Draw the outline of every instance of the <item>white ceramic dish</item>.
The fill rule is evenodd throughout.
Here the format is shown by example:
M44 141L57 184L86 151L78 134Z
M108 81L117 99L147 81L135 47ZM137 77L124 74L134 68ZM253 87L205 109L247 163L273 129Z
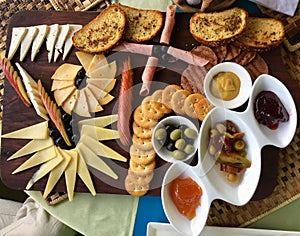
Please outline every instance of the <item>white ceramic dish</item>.
M189 161L192 157L194 157L196 152L198 148L198 136L195 140L193 144L194 148L194 152L186 156L187 157L181 160L177 160L172 157L172 152L168 151L165 147L161 147L161 146L158 141L153 137L156 135L152 135L152 142L155 152L164 160L168 162L174 163L175 162L185 162ZM194 123L190 120L182 116L169 116L160 121L155 127L153 131L153 134L155 134L156 130L168 124L172 124L176 126L181 125L185 125L193 129L198 132L199 130Z
M172 226L179 232L184 235L199 235L205 224L211 202L216 199L221 199L225 201L238 206L246 204L252 197L256 189L260 177L261 167L261 149L266 145L273 145L282 148L288 145L291 141L295 133L297 122L297 113L295 104L288 90L280 81L273 77L268 75L262 75L256 79L252 89L247 109L243 112L237 112L219 107L216 107L210 111L202 123L199 134L198 163L195 167L190 166L184 163L176 163L171 166L166 173L164 178L161 192L163 208ZM208 152L209 140L209 130L218 122L222 122L226 120L231 120L236 124L240 132L246 133L243 138L247 146L247 157L251 162L251 167L246 169L242 175L238 184L230 184L219 171L215 162ZM189 176L199 184L203 191L203 197L200 199L202 205L197 208L195 218L190 221L180 214L170 198L169 189L169 183L178 176L183 177ZM284 123L280 123L276 130L272 130L258 123L254 117L253 104L257 94L265 90L271 90L278 96L288 112L289 116L289 121Z
M241 228L225 227L205 226L201 234L201 236L242 236L240 235L247 236L296 236L300 235L300 232L293 231L271 230L261 229ZM182 234L178 233L170 224L164 223L149 222L147 225L147 236L182 236Z
M204 92L207 98L213 105L217 107L221 107L229 109L233 109L238 107L244 104L247 100L249 98L252 86L252 81L250 76L246 69L242 66L236 63L230 62L224 62L216 65L209 70L205 77L204 82ZM241 85L240 83L240 88L238 96L232 100L226 101L216 97L211 93L210 85L213 78L220 72L232 72L236 74L240 79Z

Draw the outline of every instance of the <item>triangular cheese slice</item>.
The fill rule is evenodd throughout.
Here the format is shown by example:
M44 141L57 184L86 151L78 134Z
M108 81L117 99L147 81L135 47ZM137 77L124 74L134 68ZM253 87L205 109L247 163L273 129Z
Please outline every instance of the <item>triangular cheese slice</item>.
M104 91L107 93L109 93L113 88L116 82L116 79L111 79L107 78L103 79L98 79L91 78L87 79L87 84L91 84Z
M89 73L87 73L88 76L92 78L104 78L102 77L110 78L114 78L116 74L117 68L116 61L114 61L108 64L98 68L94 70Z
M103 108L99 105L98 100L91 91L88 87L83 88L85 89L81 89L84 90L88 105L89 111L93 113L98 112L103 110Z
M75 52L75 53L79 61L85 70L86 71L88 71L88 69L93 59L94 55L95 54L92 54L80 51L79 51Z
M11 60L15 54L19 47L28 30L26 27L14 27L12 30L12 34L11 41L8 54L8 60Z
M6 138L23 139L46 139L49 137L48 130L48 123L49 122L45 121L43 122L26 127L9 133L2 135L2 138Z
M63 60L65 60L71 49L73 45L72 40L72 36L73 38L74 33L82 28L82 25L71 24L70 27L70 28L69 32L65 41L63 52Z
M30 189L33 185L35 183L50 172L53 169L63 161L63 159L61 156L57 155L56 157L46 162L40 166L40 167L34 174L27 184L25 188L26 188L26 190Z
M66 113L70 114L70 116L72 112L76 103L78 96L78 90L76 89L64 102L62 105L62 107Z
M107 95L107 94L108 93L103 90L90 83L87 83L86 87L91 91L97 100L101 99L102 98ZM89 79L86 80L89 81Z
M95 54L92 61L91 62L87 71L87 73L91 72L99 67L101 67L108 64L106 57L102 54Z
M113 97L112 95L108 93L107 95L100 99L98 100L100 101L98 101L100 105L105 105L112 101L114 99L114 95Z
M105 174L113 178L114 179L118 179L118 175L99 157L92 151L89 147L82 143L79 143L77 146L87 165L88 165Z
M73 84L75 83L71 80L53 80L52 82L51 91L53 91L57 89L61 89L75 85Z
M64 24L66 25L61 25L60 33L59 34L55 45L54 56L54 62L56 62L59 56L59 55L63 53L63 46L64 44L70 29L70 25L68 24Z
M13 174L15 174L17 173L28 169L46 162L54 158L57 154L54 145L39 151L33 155L15 170L11 173Z
M109 115L96 117L89 119L80 120L78 123L79 130L81 130L81 127L84 125L88 125L100 127L105 127L117 121L118 119L118 115L116 114L112 114L114 115Z
M118 130L114 130L106 128L89 125L83 125L81 128L81 135L86 135L90 137L92 137L100 141L111 140L119 139L120 137Z
M74 191L75 187L77 170L78 166L78 153L76 149L71 149L73 150L61 150L64 152L61 154L65 155L65 153L66 153L71 156L71 159L69 164L65 170L65 179L68 197L69 199L69 201L73 201Z
M52 190L60 178L63 174L69 163L71 159L71 156L65 153L64 156L62 153L60 148L57 148L57 152L59 156L63 159L61 163L51 170L49 175L47 183L43 194L43 198L46 198Z
M91 178L90 173L87 166L83 156L80 150L81 149L77 149L79 154L78 163L77 174L78 174L80 178L84 183L91 193L91 194L95 196L96 194L96 192Z
M49 31L46 38L46 48L48 52L48 62L50 63L52 60L53 55L54 51L54 49L56 42L58 36L60 31L60 26L58 24L54 24L49 26Z
M55 73L53 74L51 78L55 80L70 80L74 82L76 78L77 74L82 68L82 66L68 63L64 63L56 69Z
M20 52L20 61L23 61L29 50L35 37L36 37L38 30L35 26L30 26L32 27L27 27L28 30L26 34L21 43Z
M92 115L89 112L89 110L87 100L83 89L82 90L78 90L79 92L78 94L78 98L73 109L73 113L74 112L80 116L86 117L90 117Z
M55 90L54 93L54 97L56 102L58 106L60 106L66 101L69 96L71 96L76 89L76 87L72 85L72 86L60 89Z
M26 155L31 154L35 152L40 151L44 149L54 145L53 140L53 139L49 137L50 138L44 139L38 139L36 140L34 139L29 142L24 146L7 159L8 160L12 160Z
M49 26L47 25L39 25L35 27L38 29L38 32L32 43L31 54L31 61L33 62L43 43L49 31Z
M86 135L82 135L80 139L79 143L83 143L86 145L98 155L101 156L111 159L112 159L125 162L128 160L123 156L109 147L107 146L95 139Z

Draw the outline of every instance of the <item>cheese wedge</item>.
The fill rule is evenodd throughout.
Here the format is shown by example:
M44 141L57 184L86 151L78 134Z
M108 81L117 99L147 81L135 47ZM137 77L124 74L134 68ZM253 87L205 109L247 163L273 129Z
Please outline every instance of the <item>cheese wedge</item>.
M41 117L46 120L49 120L48 113L44 106L44 105L38 92L37 84L35 80L31 77L25 69L21 67L22 66L18 63L16 63L16 65L19 70L21 76L29 98L37 114Z
M23 139L46 139L49 137L48 128L48 121L46 121L26 127L9 133L2 135L2 138L6 138Z
M82 25L70 24L70 29L65 41L63 52L63 60L65 60L71 49L73 45L72 40L72 36L73 38L74 33L82 28Z
M32 27L27 27L27 32L21 43L20 52L20 61L23 61L29 50L35 37L36 37L38 30L35 26L30 26Z
M28 169L46 162L56 157L57 153L55 149L55 145L53 145L49 147L41 150L37 152L33 155L15 170L11 173L14 174L15 174Z
M86 117L90 117L91 115L89 111L88 104L83 88L82 90L78 90L78 98L73 109L73 113L74 112L80 116Z
M91 62L87 71L87 73L89 73L98 68L99 67L101 67L108 64L106 57L102 54L95 54Z
M74 82L76 78L77 74L82 68L82 66L68 63L64 63L56 69L55 73L53 74L51 78L55 80L70 80Z
M114 99L114 95L113 97L112 95L108 93L107 95L100 99L98 100L100 101L98 101L100 105L105 105L112 101Z
M60 26L57 24L53 24L49 26L49 31L46 38L46 48L48 52L48 62L50 63L52 60L53 55L54 51L54 49L57 39L58 36L60 31Z
M63 159L61 156L57 155L56 156L56 157L46 162L40 166L40 167L34 174L27 184L25 188L26 188L26 190L30 189L33 185L35 183L50 172L53 169L63 161Z
M38 31L36 36L33 40L31 50L31 61L33 62L41 47L49 31L49 26L47 25L38 25L36 27Z
M104 78L102 77L110 78L114 78L116 74L117 68L116 61L114 61L106 65L102 66L98 68L97 68L89 73L87 73L88 76L92 78Z
M111 148L107 146L95 139L86 135L82 135L80 139L79 143L82 143L89 147L94 153L100 156L102 156L107 158L124 162L128 161L127 160L126 158Z
M78 124L79 129L80 131L83 125L87 125L101 127L105 127L117 121L118 119L118 115L116 114L112 114L114 115L109 115L96 117L89 119L84 119L79 121Z
M53 91L57 89L61 89L75 85L73 84L75 83L71 80L53 80L52 82L51 91Z
M54 62L56 62L59 56L59 55L63 53L63 47L68 34L69 34L70 29L70 25L69 24L65 24L60 26L60 32L57 38L57 40L55 44L54 55Z
M79 143L77 146L80 151L80 155L83 155L84 161L85 159L86 164L111 177L114 179L118 179L118 175L99 157L98 157L96 153L95 153L86 145L82 143Z
M66 153L62 154L62 150L60 148L56 148L57 150L57 155L61 156L62 160L63 158L62 162L50 171L47 183L43 194L43 198L46 198L52 190L60 178L64 173L64 172L68 165L71 159L71 156L67 154Z
M88 71L88 69L93 59L94 55L95 54L92 54L80 51L79 51L75 52L75 53L79 61L85 70L86 71Z
M114 88L116 81L116 79L111 79L107 78L103 79L98 79L91 78L87 79L87 84L91 84L104 91L107 93L108 93Z
M11 60L15 54L19 47L28 30L26 27L14 27L12 30L12 34L11 41L7 58L9 59L7 60Z
M91 91L88 87L86 87L83 89L87 100L89 112L96 113L94 112L99 112L103 110L103 108L99 105L98 100Z
M78 95L78 90L75 90L64 102L62 105L62 107L66 113L70 114L70 116L72 112L76 102Z
M69 96L71 96L76 89L76 88L73 84L72 86L60 89L56 89L54 92L54 97L56 102L58 106L60 106L66 101Z
M96 193L88 168L83 156L81 153L80 149L76 148L78 152L79 155L78 162L77 174L78 174L80 178L84 183L91 193L91 194L95 196L96 194Z
M34 139L29 142L24 146L7 159L8 160L12 160L32 153L37 152L54 145L53 140L53 139L49 137L50 138L44 139Z
M86 88L91 91L97 100L98 100L106 96L107 94L108 93L103 90L97 87L91 83L87 82ZM86 80L88 81L91 79Z
M70 150L61 150L63 151L62 154L65 155L66 153L71 156L71 159L68 166L66 167L65 172L65 179L68 197L69 201L73 201L75 185L76 181L76 177L78 165L78 153L76 149L72 149Z
M81 131L81 135L86 135L90 137L92 137L100 141L111 140L119 139L120 137L119 132L116 130L114 130L106 128L89 125L83 125L81 128L80 133Z

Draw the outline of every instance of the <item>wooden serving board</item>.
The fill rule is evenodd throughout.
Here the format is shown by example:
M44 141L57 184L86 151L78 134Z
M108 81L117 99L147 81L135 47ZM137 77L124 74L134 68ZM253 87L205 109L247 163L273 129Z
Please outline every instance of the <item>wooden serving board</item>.
M86 24L98 14L98 12L34 11L23 11L18 13L11 18L8 30L7 49L10 44L12 27L28 26L40 24ZM1 179L9 188L21 190L25 188L26 184L39 167L33 168L15 175L11 174L18 166L28 159L29 156L10 161L6 161L8 157L25 145L29 141L12 139L1 139L2 144L0 166ZM6 79L5 86L3 116L3 133L7 133L42 121L36 114L33 108L27 108L18 97ZM51 76L58 67L60 65L66 62L80 64L75 55L75 51L74 47L65 62L60 59L55 63L48 63L45 46L44 45L38 54L34 62L30 62L30 53L23 62L20 63L29 73L36 80L40 79L48 92L50 91L51 83ZM262 173L258 188L252 200L255 200L263 198L269 195L273 190L276 185L278 159L278 149L270 146L262 149ZM114 180L101 173L97 173L92 170L92 177L97 193L127 194L124 187L124 179L127 173L129 162L125 163L115 161L108 161L110 166L119 176L119 180ZM269 66L270 74L280 79L290 90L298 108L300 105L300 94L295 92L299 89L299 84L293 80L285 69L281 60L279 47L267 53L261 54ZM188 24L191 14L187 13L181 13L176 15L176 22L170 42L172 46L186 50L190 50L198 44L189 33ZM154 80L164 82L164 84L173 83L180 83L180 73L184 70L187 65L179 61L174 63L162 64L155 74ZM130 55L135 74L135 83L137 87L137 94L134 95L135 105L139 104L143 98L138 95L138 92L141 85L141 76L147 57L139 55ZM148 195L160 195L160 188L164 174L169 165L157 157L157 165ZM123 147L116 141L106 141L105 143L129 159L128 149ZM118 70L117 75L120 75L121 64L124 58L128 56L125 52L109 55L108 60L117 60ZM116 113L115 107L117 99L104 107L104 111L96 115L98 116ZM33 189L43 191L47 180L47 176L34 184ZM75 192L87 192L87 189L81 180L77 178ZM66 191L65 181L63 176L53 190L56 191ZM111 94L117 98L118 96L120 81L120 76L117 76L117 83ZM19 62L19 60L18 51L11 62ZM159 34L153 41L148 43L157 43L159 40ZM191 165L195 165L197 161L196 155Z

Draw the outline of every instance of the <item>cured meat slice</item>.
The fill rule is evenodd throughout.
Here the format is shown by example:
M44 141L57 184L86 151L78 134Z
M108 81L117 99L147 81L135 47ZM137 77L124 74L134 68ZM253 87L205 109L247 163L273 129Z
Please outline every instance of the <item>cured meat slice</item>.
M218 63L220 63L224 61L227 54L227 46L225 45L219 45L221 46L213 47L212 49L216 55L218 59Z
M160 42L160 43L165 44L169 44L170 39L173 29L175 23L176 5L169 5L167 8L166 14L166 18L164 27L161 35Z
M218 63L218 59L215 53L211 48L207 46L202 45L192 49L193 56L194 55L198 55L200 57L205 59L209 61L205 66L207 70L208 70Z
M230 44L228 44L227 47L227 52L226 56L224 60L231 60L238 56L240 54L241 50L241 48L240 48L236 45L232 43Z
M242 51L238 56L233 59L233 61L243 66L249 63L255 58L257 53L254 51Z
M140 54L148 56L151 56L152 52L153 45L149 45L143 44L133 43L123 42L119 44L119 45L112 49L113 51L122 52L127 52Z
M193 65L189 65L183 72L181 78L181 87L187 90L191 93L197 93L204 94L204 79L206 75L208 70L204 67L195 66Z
M260 75L263 74L268 74L269 72L268 66L264 59L258 54L257 54L253 60L245 66L246 69L249 73L253 81L254 80Z

